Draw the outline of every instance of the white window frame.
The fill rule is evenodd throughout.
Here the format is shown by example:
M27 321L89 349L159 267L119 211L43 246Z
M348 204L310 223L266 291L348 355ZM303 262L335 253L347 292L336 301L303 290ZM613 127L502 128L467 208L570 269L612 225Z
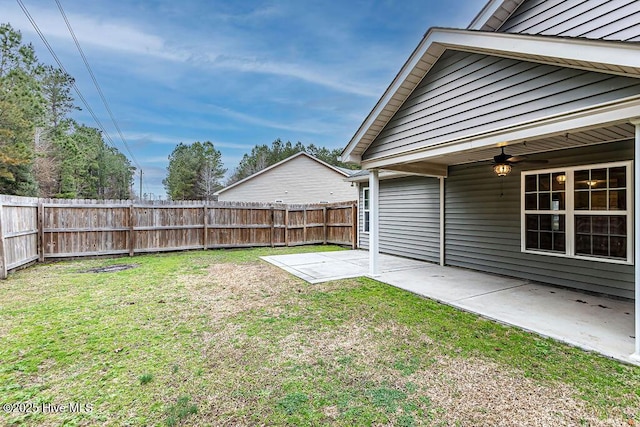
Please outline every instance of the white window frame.
M362 211L363 215L362 220L362 233L369 233L370 225L370 191L369 187L362 187ZM367 215L369 215L369 221L366 221Z
M533 254L578 259L616 264L634 265L634 223L633 216L634 198L633 161L614 162L535 170L521 171L521 252ZM615 215L617 214L626 216L627 226L627 260L576 254L575 243L575 215ZM574 179L575 170L610 168L626 166L626 201L627 207L626 211L598 210L575 210L574 195L575 190ZM566 175L565 188L565 210L525 210L525 180L527 175L551 174L563 171ZM545 215L554 214L565 215L565 253L553 252L526 248L526 214L540 214Z

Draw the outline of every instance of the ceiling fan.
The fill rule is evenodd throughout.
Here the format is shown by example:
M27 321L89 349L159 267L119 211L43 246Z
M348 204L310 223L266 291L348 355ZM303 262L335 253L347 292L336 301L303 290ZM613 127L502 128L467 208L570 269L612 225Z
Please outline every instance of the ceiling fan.
M527 156L512 156L504 153L504 147L501 147L501 154L494 156L494 162L492 166L495 173L500 177L505 176L511 172L513 164L523 162L543 164L549 162L546 160L530 160L525 157Z

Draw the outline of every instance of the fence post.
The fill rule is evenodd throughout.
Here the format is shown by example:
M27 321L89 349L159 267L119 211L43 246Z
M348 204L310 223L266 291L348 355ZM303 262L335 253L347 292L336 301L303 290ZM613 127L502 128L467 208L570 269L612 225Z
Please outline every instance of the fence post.
M307 242L307 214L306 205L303 209L303 243L306 244Z
M275 226L274 209L273 205L271 206L270 207L270 243L272 248L274 247L275 235L274 236L275 230Z
M129 219L130 223L129 240L129 256L134 256L135 250L135 227L134 223L135 217L134 206L134 202L132 199L129 209Z
M44 227L44 220L45 216L44 211L45 207L43 202L39 199L37 210L37 218L38 240L38 250L39 262L44 262L45 256L45 250Z
M328 236L328 223L327 225L328 220L328 216L327 215L328 211L327 206L323 207L323 244L325 245L327 244Z
M352 249L356 249L357 247L357 238L358 224L357 205L354 203L351 208L352 222L351 229Z
M4 227L3 208L2 204L0 204L0 264L1 262L0 271L0 279L7 279L7 269L5 247Z
M203 216L204 214L203 221L204 226L203 233L203 249L206 250L208 245L208 210L206 202L205 203L203 209Z
M289 247L289 210L287 205L285 208L285 246Z

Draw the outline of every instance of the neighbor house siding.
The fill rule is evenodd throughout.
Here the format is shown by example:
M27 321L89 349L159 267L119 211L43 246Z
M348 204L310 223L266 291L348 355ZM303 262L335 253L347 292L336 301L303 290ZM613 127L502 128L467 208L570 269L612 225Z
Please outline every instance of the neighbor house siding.
M488 163L449 167L449 176L446 181L446 203L445 240L446 264L590 291L630 298L634 297L634 266L521 253L520 202L520 171L527 169L539 169L633 159L633 142L629 141L547 153L534 158L550 159L550 163L532 168L525 163L518 164L509 176L502 178L496 177Z
M437 178L417 177L386 179L380 181L379 205L380 209L380 237L379 242L380 252L433 262L439 262L439 182ZM369 234L360 231L360 248L368 248ZM360 204L362 207L362 190L360 196ZM360 219L360 225L363 219L362 213Z
M329 168L306 156L302 155L285 162L280 165L234 187L221 192L218 201L272 202L279 201L290 204L352 201L357 199L357 187L345 181L345 176L336 171Z
M508 127L557 114L584 108L602 103L640 94L640 81L635 79L479 54L454 51L446 51L424 79L364 153L362 159L367 160L432 146L451 140Z
M640 41L640 3L636 0L526 0L500 28L499 32L562 36L569 37L581 37L593 39L632 41Z

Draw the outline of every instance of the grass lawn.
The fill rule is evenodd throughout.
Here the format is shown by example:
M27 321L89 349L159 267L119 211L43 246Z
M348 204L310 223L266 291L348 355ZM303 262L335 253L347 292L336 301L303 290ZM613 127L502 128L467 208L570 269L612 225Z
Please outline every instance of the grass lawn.
M474 316L363 277L312 286L262 261L260 255L339 249L332 247L308 247L302 248L205 251L63 262L36 266L16 273L0 283L0 402L4 404L0 425L215 425L440 425L444 426L525 425L640 425L640 369L623 364ZM89 269L124 263L135 264L136 268L115 272L91 273Z

